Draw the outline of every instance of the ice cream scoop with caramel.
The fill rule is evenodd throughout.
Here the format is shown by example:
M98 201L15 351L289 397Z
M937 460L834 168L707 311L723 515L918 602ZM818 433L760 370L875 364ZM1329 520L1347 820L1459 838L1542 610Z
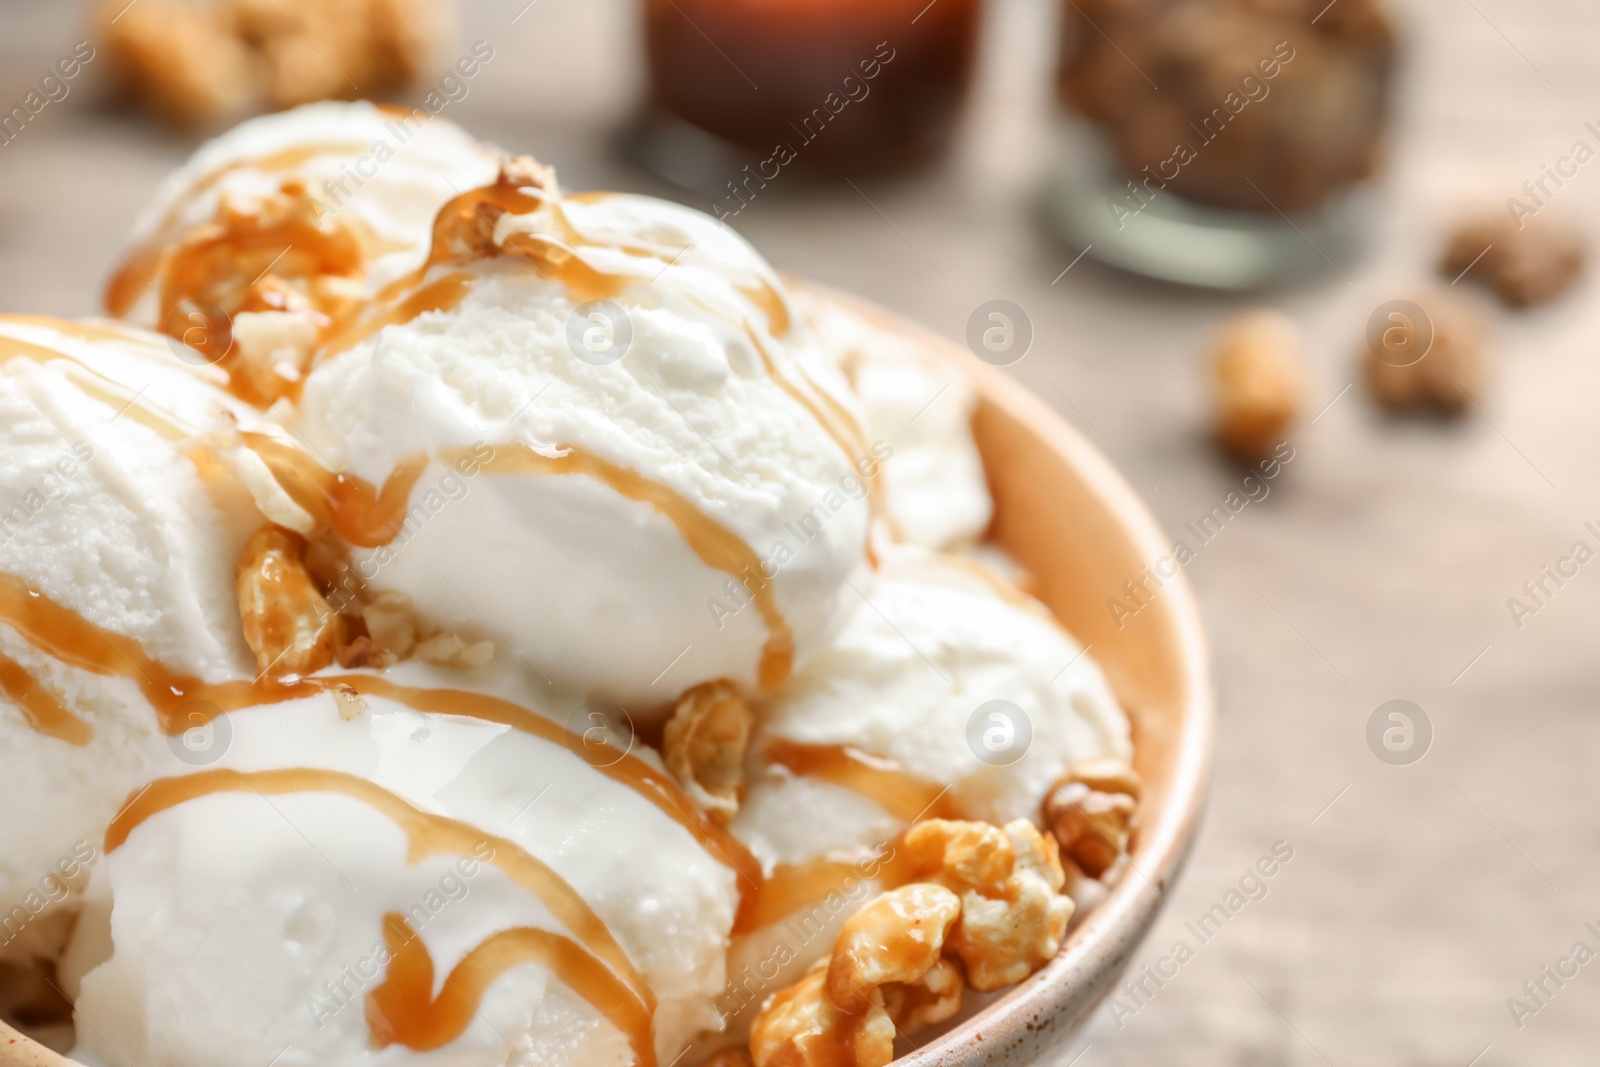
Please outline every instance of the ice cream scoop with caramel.
M990 512L963 370L924 342L790 288L744 240L704 215L645 196L564 192L548 167L484 147L443 124L332 205L312 191L351 162L384 113L361 105L321 105L250 124L206 147L166 187L139 232L140 279L113 285L111 311L151 326L0 320L0 439L17 459L0 486L0 806L32 816L0 824L0 889L16 898L81 841L92 846L42 934L10 950L39 960L75 1007L75 1058L94 1067L672 1065L883 1067L902 1036L942 1024L1055 956L1086 881L1119 873L1136 793L1127 720L1091 661L981 536ZM1092 873L1056 843L1097 830ZM785 920L810 931L798 946L773 936ZM28 495L52 470L68 487Z

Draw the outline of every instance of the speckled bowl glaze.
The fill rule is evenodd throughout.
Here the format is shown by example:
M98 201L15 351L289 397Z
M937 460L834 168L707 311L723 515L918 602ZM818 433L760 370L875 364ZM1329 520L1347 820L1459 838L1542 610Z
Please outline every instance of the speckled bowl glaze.
M811 287L815 291L944 352L971 376L980 398L974 426L996 505L991 537L1032 573L1038 595L1080 641L1088 645L1133 722L1137 769L1144 782L1137 840L1129 869L1105 899L1071 935L1052 963L963 1022L897 1059L895 1067L1023 1067L1062 1062L1071 1035L1109 990L1152 923L1186 856L1200 816L1208 771L1213 714L1204 637L1193 595L1181 573L1166 581L1143 609L1118 623L1106 601L1124 595L1122 585L1169 548L1161 531L1130 487L1084 438L1010 376L973 358L959 345L845 295ZM72 1067L72 1063L0 1023L0 1067Z

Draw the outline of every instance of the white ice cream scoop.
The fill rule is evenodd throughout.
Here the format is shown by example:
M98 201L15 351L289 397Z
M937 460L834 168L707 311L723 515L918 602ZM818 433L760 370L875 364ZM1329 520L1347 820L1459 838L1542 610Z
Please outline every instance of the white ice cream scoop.
M317 103L247 121L203 145L184 165L166 178L133 227L129 264L115 276L106 296L111 313L151 327L164 328L170 311L182 298L215 299L218 289L243 291L266 272L297 280L326 274L339 291L322 294L331 300L370 297L387 284L419 267L428 255L432 225L439 208L460 193L494 180L500 155L444 119L360 101Z
M1071 762L1132 754L1128 720L1094 662L1042 606L976 559L901 549L885 556L858 609L836 641L763 707L752 743L755 776L734 828L767 863L801 863L828 850L870 846L894 834L919 813L908 782L918 779L945 815L1002 824L1018 817L1039 821L1039 801ZM895 770L874 776L871 760ZM862 766L852 770L849 754L860 754ZM874 781L896 787L877 791Z
M441 206L462 192L494 180L501 154L427 112L383 108L369 103L325 102L251 120L202 146L185 165L167 178L134 227L132 250L106 290L109 313L186 340L228 370L235 393L261 408L298 390L315 345L390 283L417 269L428 258L434 219Z
M436 626L495 640L560 689L616 700L631 709L661 707L690 685L727 677L754 691L770 690L829 639L855 595L844 584L863 561L870 481L889 448L864 436L847 386L796 315L779 279L748 243L703 214L658 200L626 195L561 196L548 172L529 163L524 171L445 210L436 233L435 263L320 353L292 417L319 460L377 486L466 463L473 470L458 498L434 506L413 492L404 529L355 555L350 573L363 594L401 594Z
M234 567L245 540L263 521L247 495L205 444L255 417L225 392L223 375L178 356L166 339L121 325L0 316L0 548L0 812L0 951L48 951L46 913L68 897L68 885L98 854L99 836L130 790L163 766L182 767L177 739L165 737L146 690L130 679L121 649L137 647L181 674L216 682L255 674L234 598Z
M800 290L795 299L827 352L834 358L849 381L863 410L869 438L884 441L893 452L882 473L882 515L894 540L945 551L974 543L988 527L993 506L971 424L978 397L962 368L923 341L821 291Z
M768 991L783 987L829 949L840 924L879 887L880 871L893 860L896 837L913 822L925 818L975 819L999 825L1020 817L1039 824L1041 798L1073 761L1131 756L1130 723L1092 659L1037 602L977 560L903 548L886 554L843 633L762 708L750 744L747 795L731 828L769 870L761 895L744 913L730 954L728 987L718 1002L724 1013L746 1022Z
M564 726L527 708L531 695L505 671L474 671L471 693L458 690L463 674L408 663L380 675L352 673L299 682L306 696L233 711L217 720L231 740L214 764L150 783L136 794L105 836L106 853L66 962L68 981L78 985L78 1058L90 1064L160 1063L178 1067L254 1067L272 1061L332 1067L355 1064L668 1065L696 1032L716 1023L711 1001L722 986L724 955L738 900L738 876L723 858L733 842L701 820L648 751L601 750L569 739Z

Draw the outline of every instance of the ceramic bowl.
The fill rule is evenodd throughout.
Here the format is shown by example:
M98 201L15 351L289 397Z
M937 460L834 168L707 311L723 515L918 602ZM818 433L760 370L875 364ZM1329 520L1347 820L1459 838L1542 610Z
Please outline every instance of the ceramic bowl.
M980 398L974 427L996 505L991 537L1032 574L1038 595L1094 656L1133 722L1137 769L1144 783L1138 833L1129 868L1105 900L1074 930L1054 962L961 1023L899 1058L895 1067L1019 1067L1062 1062L1071 1035L1111 988L1152 923L1183 862L1201 813L1209 763L1212 709L1205 644L1196 605L1182 573L1166 581L1143 609L1118 621L1106 601L1125 595L1122 585L1170 547L1141 501L1102 455L1054 412L1006 373L977 360L957 344L847 296L812 286L813 290L944 352L971 375ZM0 1067L70 1067L70 1062L0 1023Z

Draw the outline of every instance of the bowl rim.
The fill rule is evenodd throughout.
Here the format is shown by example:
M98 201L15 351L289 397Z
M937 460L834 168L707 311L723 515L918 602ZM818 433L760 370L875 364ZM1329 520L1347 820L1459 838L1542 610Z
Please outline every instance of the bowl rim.
M1047 965L953 1027L894 1060L894 1067L1021 1067L1054 1040L1059 1041L1102 1000L1155 917L1186 858L1201 818L1211 768L1214 708L1207 644L1198 605L1185 575L1181 572L1162 586L1183 686L1176 757L1163 801L1153 814L1145 812L1129 869ZM942 353L966 373L981 402L992 405L1017 422L1081 477L1144 559L1155 559L1168 548L1167 539L1139 495L1096 447L1018 379L982 361L949 338L868 301L808 280L785 278L790 284L902 331ZM0 1067L80 1067L78 1063L35 1042L0 1020Z
M1102 1001L1153 922L1189 852L1200 823L1210 778L1215 710L1208 646L1198 603L1182 570L1160 587L1171 625L1177 672L1182 681L1174 761L1163 800L1154 812L1142 812L1138 839L1125 874L1067 939L1054 960L960 1023L892 1061L896 1067L1025 1067L1054 1041L1059 1042ZM981 403L991 405L1021 425L1079 475L1129 539L1141 559L1153 560L1170 551L1171 543L1141 498L1098 448L1017 378L983 361L954 340L856 297L807 283L809 290L895 325L942 352L966 372Z

